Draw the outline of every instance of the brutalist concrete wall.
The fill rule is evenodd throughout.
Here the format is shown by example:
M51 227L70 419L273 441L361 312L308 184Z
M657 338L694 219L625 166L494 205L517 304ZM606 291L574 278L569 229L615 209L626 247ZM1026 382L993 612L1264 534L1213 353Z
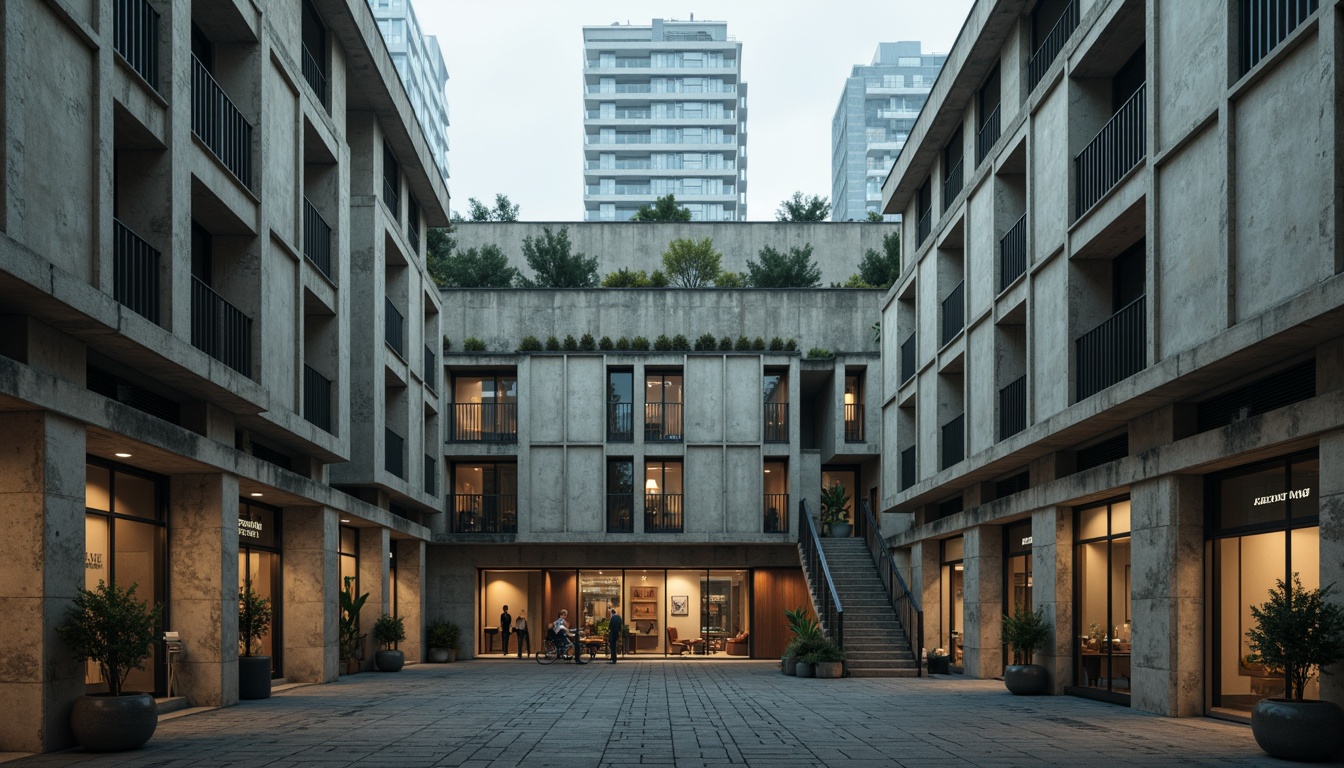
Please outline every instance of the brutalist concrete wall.
M651 272L662 267L662 256L673 239L711 239L722 255L722 270L745 273L748 260L760 263L760 250L768 245L785 254L789 248L812 244L814 260L821 272L821 284L843 283L856 272L865 252L870 249L882 253L884 235L899 232L900 224L873 222L699 222L671 223L619 222L471 222L454 225L458 251L492 244L500 248L514 266L527 275L532 275L523 256L523 239L540 237L544 227L556 232L567 229L573 251L596 257L601 276L622 268Z

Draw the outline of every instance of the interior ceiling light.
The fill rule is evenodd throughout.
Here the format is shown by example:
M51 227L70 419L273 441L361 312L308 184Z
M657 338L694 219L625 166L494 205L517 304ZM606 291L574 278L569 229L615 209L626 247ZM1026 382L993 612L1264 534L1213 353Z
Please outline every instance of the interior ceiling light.
M350 519L347 519L343 518L339 520L343 523L347 523L351 522Z
M260 492L252 492L250 495L253 497L262 497L264 493Z
M113 455L119 458L128 458L132 457L132 454L125 452L118 452Z

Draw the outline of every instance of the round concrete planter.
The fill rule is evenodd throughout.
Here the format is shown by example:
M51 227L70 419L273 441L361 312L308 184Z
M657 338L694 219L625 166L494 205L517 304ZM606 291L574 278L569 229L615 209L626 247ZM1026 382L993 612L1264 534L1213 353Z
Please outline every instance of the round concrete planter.
M243 700L252 700L269 698L271 694L271 658L267 656L240 656L238 660L239 664L239 698Z
M404 653L399 650L381 650L376 652L375 657L375 666L379 671L388 672L396 672L401 670L404 665Z
M1344 746L1344 711L1336 703L1321 701L1301 701L1281 699L1261 699L1253 709L1251 722L1253 734L1258 745L1270 756L1281 759L1306 762L1317 762L1332 759Z
M429 648L427 656L427 660L431 663L447 663L449 660L449 649L445 648Z
M852 523L830 523L828 536L832 538L847 538L851 536L852 530Z
M797 657L793 657L784 659L783 671L785 675L796 676L797 672L798 661Z
M800 678L811 678L815 677L815 666L810 663L798 660L796 670L796 676Z
M71 716L72 733L76 741L86 750L103 752L138 749L149 740L157 726L157 705L150 694L130 694L121 696L85 695L75 701Z
M1045 667L1038 665L1010 665L1005 669L1004 676L1005 685L1010 692L1016 695L1043 695L1049 693L1049 676Z
M818 662L814 666L815 677L825 679L837 679L842 676L843 668L843 662Z

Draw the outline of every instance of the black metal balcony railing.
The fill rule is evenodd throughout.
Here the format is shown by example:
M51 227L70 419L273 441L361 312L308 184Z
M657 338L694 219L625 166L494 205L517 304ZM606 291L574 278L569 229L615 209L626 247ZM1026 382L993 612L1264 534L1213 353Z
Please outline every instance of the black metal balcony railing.
M661 442L678 442L682 440L683 432L682 403L669 402L667 403L646 403L644 407L645 414L644 437L645 441Z
M940 469L946 469L963 460L965 456L964 412L942 426L941 431L941 456Z
M159 13L145 0L115 0L114 11L114 50L152 87L158 90L158 53Z
M787 533L789 529L789 519L790 515L789 502L789 494L763 494L763 532L770 533Z
M1080 217L1091 208L1110 190L1146 155L1145 121L1146 105L1146 84L1140 86L1079 155L1075 159L1075 180L1076 216Z
M448 442L514 443L518 440L517 417L517 404L511 403L455 403L451 405Z
M866 500L859 499L856 519L863 522L859 527L870 555L875 564L889 601L900 620L906 641L900 644L907 648L915 659L917 675L922 676L923 662L921 648L924 631L923 612L919 603L903 579L873 513Z
M645 495L645 533L679 533L683 531L684 525L682 494L675 494L652 493Z
M1001 135L1001 106L996 106L978 129L976 139L976 163L977 167L986 158L990 151Z
M435 458L428 454L424 454L424 492L429 495L436 495L437 483L437 462Z
M941 303L941 342L944 346L953 339L964 326L964 288L965 284L963 279L948 295Z
M916 475L917 466L916 462L917 452L917 446L914 445L902 450L900 456L900 490L906 490L915 484L917 478Z
M432 391L437 392L438 386L438 369L437 356L433 347L429 345L425 345L424 349L423 370L422 378L425 385Z
M332 229L309 200L305 196L304 203L304 255L312 263L331 281L336 282L331 262L332 246Z
M418 259L420 252L420 232L418 222L414 221L408 222L407 231L408 238L414 258Z
M250 187L252 182L252 126L243 116L203 64L193 56L192 63L193 86L192 91L192 130L211 151L244 186Z
M1141 296L1096 327L1076 339L1076 395L1079 402L1146 368L1146 327L1145 296Z
M946 212L953 201L963 188L964 180L963 168L964 164L962 159L958 158L953 166L946 171L947 175L943 180L942 191L942 211ZM958 136L962 135L958 132Z
M608 403L607 408L607 442L633 442L633 403Z
M323 66L307 47L302 45L302 75L317 96L319 100L324 106L328 106L327 79Z
M390 298L385 297L386 318L385 323L385 340L397 354L400 358L405 359L404 345L405 333L403 316L398 310Z
M1024 430L1027 424L1026 378L1025 374L999 391L999 440L1003 440Z
M389 428L385 428L385 470L390 473L405 480L405 460L404 439Z
M607 498L606 509L607 533L633 533L634 506L632 493L608 493Z
M999 242L999 292L1004 290L1026 271L1026 213L1012 226Z
M902 384L910 380L916 374L916 334L912 333L901 346L900 353L901 357L900 361L901 381Z
M808 513L806 499L799 502L798 512L799 522L799 554L804 568L817 616L824 630L837 645L844 649L843 632L844 610L827 563L827 559L821 544L817 521Z
M114 218L114 297L118 302L155 323L159 323L159 276L160 252L154 248L119 221Z
M1074 0L1067 7L1058 21L1029 59L1028 66L1028 74L1029 90L1034 89L1058 55L1077 26L1079 21L1078 1Z
M1239 36L1240 40L1240 74L1244 75L1279 44L1309 16L1318 10L1320 0L1240 0Z
M453 531L459 533L517 534L517 498L515 494L454 494L452 512Z
M922 211L919 216L917 224L917 232L916 247L920 246L927 238L931 232L932 219L930 210Z
M764 430L763 441L767 443L787 443L789 439L789 417L788 402L766 402L764 406Z
M859 443L864 442L864 405L860 403L845 403L844 408L844 424L845 442L852 443Z
M252 319L246 315L193 275L192 280L192 345L246 376L252 376L251 332Z
M327 432L332 432L331 413L331 381L319 373L309 365L305 364L304 369L303 392L303 400L304 418L311 423Z

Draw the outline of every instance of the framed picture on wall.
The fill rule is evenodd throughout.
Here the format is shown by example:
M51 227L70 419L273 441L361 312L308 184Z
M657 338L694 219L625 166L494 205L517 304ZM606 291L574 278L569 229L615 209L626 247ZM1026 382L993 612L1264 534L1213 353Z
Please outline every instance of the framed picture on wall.
M631 601L631 616L633 620L650 619L655 619L657 615L657 602L639 602Z
M631 587L631 597L632 601L639 600L650 601L656 601L657 597L658 587L654 586Z
M685 616L689 615L689 598L685 595L674 595L670 597L671 611L671 615L676 616Z

